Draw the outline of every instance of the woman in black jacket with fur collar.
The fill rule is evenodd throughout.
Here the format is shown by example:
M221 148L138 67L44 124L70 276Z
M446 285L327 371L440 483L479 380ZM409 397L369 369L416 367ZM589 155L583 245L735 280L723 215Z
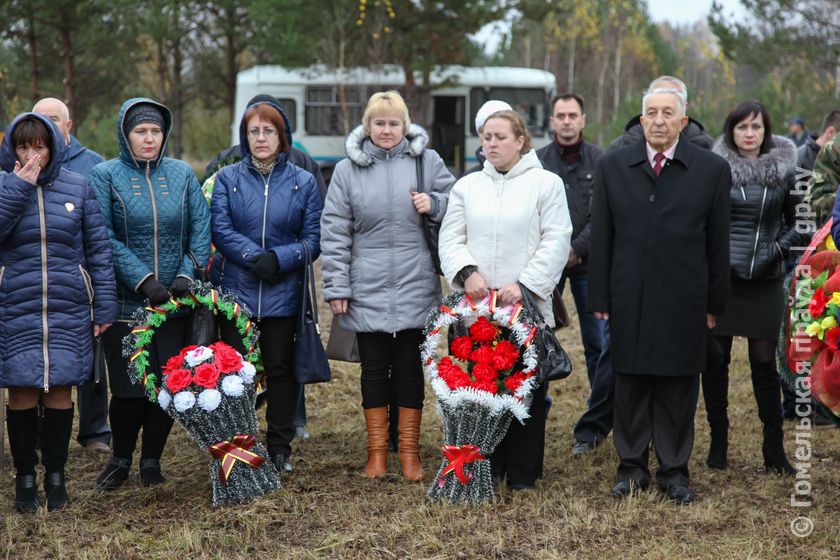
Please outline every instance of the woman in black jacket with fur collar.
M795 193L796 148L788 139L773 135L767 109L756 101L744 101L732 111L725 122L723 136L714 143L713 151L728 161L732 171L731 204L731 296L724 316L718 318L714 333L723 351L723 364L701 376L711 435L711 443L707 463L710 469L722 469L727 467L728 429L727 402L729 366L733 335L747 337L753 388L763 429L763 456L766 469L781 474L796 474L784 452L779 380L775 357L778 334L784 311L783 283L786 261L792 249L803 243L795 227L795 205L802 200Z

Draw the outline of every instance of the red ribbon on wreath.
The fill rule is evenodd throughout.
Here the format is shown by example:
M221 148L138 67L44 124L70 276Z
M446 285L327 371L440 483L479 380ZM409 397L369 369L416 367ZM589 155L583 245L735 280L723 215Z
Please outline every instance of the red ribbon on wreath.
M228 479L236 461L240 461L248 465L253 468L259 468L265 462L264 458L248 450L256 443L254 435L237 435L230 441L226 440L217 443L210 446L209 449L214 458L221 460L220 471L220 477L223 484L227 484Z
M480 452L480 447L472 444L459 446L447 445L442 446L442 450L445 457L449 462L442 472L439 482L441 487L445 484L444 477L454 472L457 480L463 484L467 484L472 478L472 474L467 475L464 471L464 466L469 463L487 459Z

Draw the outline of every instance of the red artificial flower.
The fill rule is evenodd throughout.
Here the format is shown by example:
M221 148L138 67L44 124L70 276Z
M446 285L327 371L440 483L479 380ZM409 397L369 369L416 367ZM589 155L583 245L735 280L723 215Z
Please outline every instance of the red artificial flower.
M472 369L472 374L476 381L480 383L485 382L496 382L498 378L498 371L489 364L479 363Z
M470 359L477 364L491 365L493 360L494 354L493 348L488 345L482 345L471 353Z
M829 329L825 332L824 339L826 345L832 352L837 353L840 349L838 346L838 339L840 339L840 327L834 327Z
M818 320L823 313L828 302L828 298L823 288L824 287L818 287L811 299L808 310L811 316L814 320Z
M462 336L457 338L452 342L451 347L452 355L463 362L468 360L473 349L473 340L468 336Z
M459 366L453 363L449 357L443 357L438 364L438 371L440 376L451 390L454 390L458 388L468 386L471 380L468 374Z
M522 372L518 372L506 378L504 382L505 386L511 393L515 393L519 389L522 384L529 376Z
M493 381L478 381L474 383L473 382L472 387L478 390L484 391L490 393L494 395L498 394L498 386L497 382Z
M179 369L183 367L184 358L180 353L169 358L163 368L163 372L166 373Z
M480 343L494 340L497 334L497 330L496 326L489 322L486 318L482 316L468 329L471 336L475 341Z
M219 370L215 364L207 363L206 362L196 366L195 371L194 380L196 384L209 389L215 388L220 374Z
M242 367L242 360L239 356L234 348L222 342L217 342L210 346L214 354L214 363L221 373L227 373L239 371Z
M184 369L176 369L169 372L165 377L165 383L170 392L174 394L190 385L192 381L192 374L190 370Z
M507 370L512 368L520 356L519 352L516 346L507 340L503 340L496 344L492 360L492 365L499 370Z

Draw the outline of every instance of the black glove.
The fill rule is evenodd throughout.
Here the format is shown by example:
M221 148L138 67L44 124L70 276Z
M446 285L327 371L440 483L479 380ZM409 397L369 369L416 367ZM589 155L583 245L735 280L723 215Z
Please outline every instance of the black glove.
M169 288L169 292L173 298L180 298L185 296L190 293L191 285L191 280L183 276L179 276L174 279Z
M278 272L279 265L277 255L272 251L268 251L257 255L253 256L248 259L248 262L251 263L251 267L250 271L262 279L268 280Z
M169 300L169 293L167 289L163 284L153 277L150 277L140 285L140 292L148 299L151 306L158 306Z

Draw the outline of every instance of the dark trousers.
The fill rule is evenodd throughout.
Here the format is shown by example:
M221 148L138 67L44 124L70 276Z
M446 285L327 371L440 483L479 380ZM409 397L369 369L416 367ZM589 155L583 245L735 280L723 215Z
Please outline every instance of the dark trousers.
M561 278L559 287L561 292L565 289L566 282L568 279L578 315L582 343L584 348L584 352L590 389L594 391L594 379L597 365L604 346L604 337L605 321L596 319L593 314L587 311L588 293L588 278L584 276L565 277L565 275Z
M688 465L694 442L694 419L698 382L697 375L671 376L658 376L615 372L614 444L620 458L617 476L618 481L632 480L644 485L649 484L651 476L648 467L648 453L650 442L653 441L659 465L656 475L657 482L662 489L675 484L687 485L689 481Z
M537 479L542 477L545 439L545 397L547 386L545 382L535 389L529 411L530 418L526 419L524 425L517 420L513 419L504 438L496 448L490 458L493 476L500 479L506 477L508 486L533 486Z
M605 439L612 429L613 425L614 380L615 376L611 361L609 321L603 321L604 328L603 332L604 338L601 354L598 358L593 376L590 380L591 392L587 409L578 421L574 428L575 440L594 444Z
M141 386L132 384L128 378L128 359L122 355L122 340L130 331L129 323L117 322L102 335L112 395L110 409L113 451L115 457L131 459L139 434L142 428L141 459L159 459L165 446L173 421L156 403L149 402ZM149 363L148 372L157 375L158 380L162 379L162 368L169 358L179 353L187 343L189 321L187 317L171 317L156 330L149 347Z
M291 443L294 436L294 419L298 403L299 387L294 377L292 368L293 348L297 317L272 317L263 319L256 324L260 332L259 344L267 383L266 394L267 449L272 456L281 454L288 458L292 454ZM244 355L245 351L242 340L233 322L223 318L220 322L221 339Z
M422 365L420 355L420 346L423 341L422 329L407 329L393 334L379 332L357 333L361 363L361 387L363 408L375 408L387 406L392 402L392 397L398 407L422 409L424 397L424 382Z
M94 376L89 382L77 387L77 403L79 414L79 426L77 439L80 444L84 445L96 441L109 444L111 440L111 429L108 423L109 408L108 397L108 388L106 370L103 366L105 361L105 351L95 355L94 360L99 360L100 364L93 365L99 371L100 375L98 379Z

